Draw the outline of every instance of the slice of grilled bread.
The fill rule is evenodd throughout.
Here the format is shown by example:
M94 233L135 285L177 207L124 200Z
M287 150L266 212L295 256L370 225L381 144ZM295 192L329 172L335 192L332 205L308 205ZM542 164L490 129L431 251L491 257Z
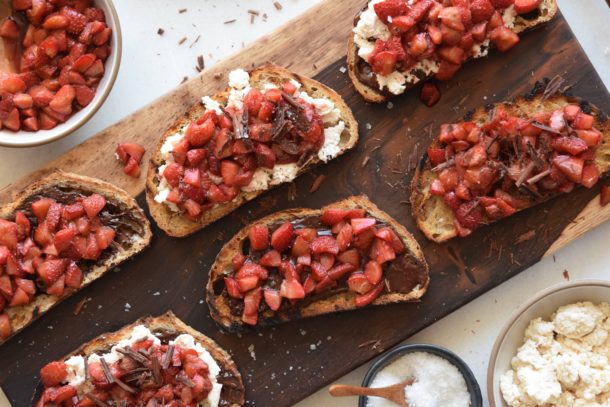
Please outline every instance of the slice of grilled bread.
M29 186L12 202L0 208L0 217L5 219L14 220L16 211L21 210L36 197L45 197L45 191L56 188L88 194L96 193L105 197L107 201L112 203L122 210L123 214L118 218L127 217L124 221L132 224L139 231L131 236L123 245L118 245L111 256L103 259L101 263L90 265L88 271L84 273L81 289L108 272L114 267L145 249L149 245L152 235L149 222L142 210L131 196L121 189L109 183L93 178L65 172L58 171L40 180ZM13 335L20 331L35 319L65 298L75 293L78 289L66 288L64 295L60 297L44 294L37 294L33 301L27 305L15 307L9 307L4 310L10 317ZM0 338L0 345L4 342Z
M186 324L174 315L172 310L158 317L146 316L114 332L103 334L84 344L76 350L63 358L64 361L73 356L87 356L108 352L112 346L122 340L129 338L134 327L142 324L155 334L172 335L189 334L194 337L196 343L201 344L218 364L221 370L218 380L220 384L224 381L221 393L221 406L238 407L245 403L245 389L241 375L235 363L229 354L214 341ZM40 383L33 396L33 405L41 396L43 387Z
M607 116L596 107L578 98L557 94L543 100L543 92L539 91L523 97L519 97L512 101L477 109L468 120L480 123L487 121L491 110L497 106L501 106L510 114L518 116L522 115L530 117L538 112L549 112L568 104L579 104L584 112L590 112L594 117L594 127L603 133L603 138L597 150L595 161L600 173L600 177L607 175L610 168L610 121ZM450 239L456 236L453 211L446 205L441 197L430 194L429 189L433 180L437 178L438 173L431 171L431 164L426 153L420 162L412 182L411 191L411 201L413 214L419 227L428 238L439 243ZM556 191L543 194L538 198L531 200L531 206L544 202L560 194Z
M230 331L238 331L245 328L240 315L231 315L230 298L225 289L219 296L215 291L215 284L232 272L232 260L235 255L243 252L244 243L248 240L248 230L254 225L260 224L267 225L294 220L310 216L320 216L325 208L344 208L348 209L359 208L365 209L369 215L393 228L404 244L407 252L421 263L424 269L422 271L425 275L423 284L418 285L407 293L385 292L375 299L371 305L381 305L393 303L418 301L426 292L429 284L428 267L423 254L415 238L399 223L380 209L365 196L353 196L319 209L297 208L282 211L272 214L257 221L244 228L223 246L210 270L206 290L206 300L209 306L211 315L220 327ZM258 326L266 326L320 315L357 309L355 303L356 293L344 291L317 299L292 309L289 313L275 312L269 310L259 314Z
M171 210L165 203L157 203L154 198L158 192L159 179L157 175L158 169L164 162L160 150L167 137L172 136L185 126L205 113L205 108L200 102L168 129L162 137L152 155L147 177L146 192L146 197L150 212L157 225L169 235L176 237L184 237L197 231L226 215L265 192L261 191L248 192L240 191L236 198L229 202L217 205L202 214L198 221L192 221L182 214ZM342 114L340 118L345 124L345 129L340 140L340 155L355 146L358 140L358 124L351 111L340 95L328 87L312 79L299 75L281 67L271 64L267 64L249 72L250 76L250 83L252 87L262 87L266 83L270 83L280 86L285 82L291 79L295 80L302 85L301 90L306 92L314 98L326 98L332 101ZM319 158L315 155L299 168L298 176L320 163ZM229 88L211 97L222 105L226 105L229 92Z
M390 98L396 96L386 90L381 90L370 86L360 80L357 71L357 64L365 62L358 54L358 48L354 41L354 33L349 36L348 42L347 59L349 76L356 89L366 101L376 103L382 103L386 101ZM538 27L549 21L556 15L558 8L555 0L542 0L537 11L533 11L525 15L516 15L513 30L518 34ZM413 83L408 83L405 92L421 83L432 78L434 75L423 76L418 73L412 72L420 79ZM354 26L358 23L359 15L355 17ZM369 2L368 1L362 11L366 10Z

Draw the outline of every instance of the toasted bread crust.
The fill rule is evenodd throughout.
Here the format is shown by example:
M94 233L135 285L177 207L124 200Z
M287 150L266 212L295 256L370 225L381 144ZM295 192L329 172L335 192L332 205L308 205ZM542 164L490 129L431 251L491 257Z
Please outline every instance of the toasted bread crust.
M371 305L380 305L393 303L418 301L426 292L429 284L428 266L425 260L423 253L414 237L400 224L386 213L382 211L365 196L353 196L319 209L297 208L278 212L263 218L253 223L239 232L223 246L210 270L206 290L206 299L212 317L220 327L229 331L239 331L245 328L240 316L232 316L226 292L219 296L214 294L214 282L223 276L227 270L232 270L232 259L236 253L240 253L244 242L247 238L250 227L257 224L268 224L286 221L321 214L326 207L341 208L362 208L379 220L383 221L392 227L400 237L410 253L424 265L427 279L424 284L408 293L384 293L375 300ZM259 315L258 326L266 326L331 313L346 311L356 309L355 302L355 294L350 292L342 292L311 303L301 308L287 317L281 319L271 312Z
M146 192L146 199L151 215L160 228L170 236L183 237L192 234L233 211L247 202L254 199L266 191L245 192L241 191L234 200L214 207L204 213L197 222L192 221L180 213L172 212L166 204L156 202L154 198L158 191L158 182L157 175L158 167L164 163L160 150L166 138L178 132L181 128L205 113L205 107L201 104L197 104L170 128L165 132L152 155L147 175ZM358 138L358 124L351 111L340 95L325 85L306 77L299 75L281 67L271 64L267 64L249 72L251 84L270 82L280 85L291 78L302 84L302 89L314 97L325 97L332 101L341 112L341 118L345 123L345 129L341 139L341 150L339 156L356 145ZM299 176L321 162L316 155L297 171ZM222 92L211 97L221 103L226 103L229 92L227 88Z
M97 179L66 172L57 171L29 186L12 202L0 208L0 218L10 218L26 199L49 187L58 186L73 188L77 190L101 194L108 200L121 203L121 205L127 207L133 216L140 221L143 231L143 235L134 235L133 241L129 249L121 248L115 255L108 259L101 265L94 265L83 277L82 287L78 289L66 288L64 295L60 297L43 294L38 294L32 302L24 306L11 307L4 310L10 316L13 332L13 336L41 315L58 303L104 275L114 267L143 250L149 245L152 235L149 222L142 210L131 196L121 189L109 183ZM0 345L5 342L8 338L4 340L0 340Z
M234 390L241 393L241 399L239 403L234 403L229 406L234 407L241 407L245 402L245 390L240 372L229 354L214 341L186 324L175 315L171 310L166 313L157 317L148 316L141 318L117 331L103 334L84 344L62 359L65 360L77 355L86 356L107 351L111 347L120 340L129 338L134 327L138 325L143 325L153 332L158 331L192 335L196 342L200 343L211 355L223 370L231 373L239 381L239 387ZM42 387L40 384L33 397L33 401L36 401L39 396L38 394Z
M358 48L354 41L354 36L353 34L348 37L347 52L348 74L355 88L367 102L376 103L382 103L397 95L393 95L375 88L371 87L360 80L357 73L357 64L359 59L361 59L358 55ZM539 7L540 12L537 18L530 20L526 19L518 14L515 18L515 22L514 31L518 34L537 28L551 20L556 15L558 8L555 0L543 0ZM434 75L429 75L411 84L407 83L406 92L419 84L431 79ZM368 6L369 1L367 1L362 11L364 11ZM359 16L356 16L354 27L356 24Z
M428 239L440 243L457 236L453 223L454 216L452 211L446 206L441 197L429 194L429 187L433 180L437 178L437 174L431 171L431 166L426 153L420 161L411 185L411 207L418 226ZM543 101L541 91L533 95L521 96L510 102L499 103L493 106L501 106L510 114L518 115L523 114L530 116L541 111L551 111L571 103L586 106L594 117L594 127L603 133L602 143L598 148L595 161L600 173L600 178L609 175L610 167L610 119L596 107L578 98L562 95L554 95ZM488 120L488 109L481 107L474 112L470 120L481 123ZM562 194L553 193L544 196L540 199L533 202L531 207Z

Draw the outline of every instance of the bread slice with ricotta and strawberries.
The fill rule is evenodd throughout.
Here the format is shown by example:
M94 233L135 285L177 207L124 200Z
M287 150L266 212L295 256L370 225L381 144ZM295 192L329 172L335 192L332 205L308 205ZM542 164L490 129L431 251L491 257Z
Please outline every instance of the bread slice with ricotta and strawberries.
M101 335L82 346L61 360L49 362L40 371L41 382L34 395L33 404L40 407L95 406L168 406L237 407L245 404L245 390L241 375L231 356L214 341L181 321L171 311L158 317L144 317L118 331Z
M357 91L369 102L381 103L396 95L400 95L420 83L432 78L444 81L449 80L466 61L486 56L491 48L504 52L519 43L519 35L526 31L540 26L549 21L556 15L558 8L555 0L459 0L450 2L437 0L371 0L355 18L353 32L348 41L348 68L350 77Z
M547 97L540 86L538 92L514 100L478 109L463 122L441 125L439 136L428 149L419 166L412 182L411 199L413 214L419 227L428 238L439 243L457 236L467 236L476 228L496 221L565 193L581 185L591 189L601 177L608 175L610 167L610 119L596 107L578 98L557 94Z
M158 226L171 236L181 237L191 234L222 217L276 185L289 182L318 163L329 161L354 147L358 139L358 125L349 108L339 95L327 86L274 65L268 64L249 72L239 69L229 72L229 85L226 90L211 97L205 97L164 134L152 156L147 179L147 200L151 214Z
M149 244L152 234L148 220L134 199L124 191L105 181L65 172L55 172L25 188L14 201L0 208L0 344L21 330L36 318L67 297L99 278L117 265L142 251Z
M363 196L353 196L319 209L298 208L278 212L254 222L235 235L220 251L210 271L206 291L206 298L212 317L222 329L238 331L249 326L266 326L326 314L352 310L372 305L419 301L427 290L429 283L428 266L421 250L413 236L401 225Z

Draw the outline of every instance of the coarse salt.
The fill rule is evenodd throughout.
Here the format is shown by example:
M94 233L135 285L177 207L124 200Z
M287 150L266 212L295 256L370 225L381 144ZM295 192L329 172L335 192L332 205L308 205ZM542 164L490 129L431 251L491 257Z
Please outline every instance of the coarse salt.
M410 407L465 407L470 406L470 397L464 377L456 367L444 358L425 352L415 352L405 354L378 372L369 386L375 388L390 386L410 378L414 380L413 384L405 387L405 398ZM396 405L385 399L374 397L367 397L367 407L391 407Z

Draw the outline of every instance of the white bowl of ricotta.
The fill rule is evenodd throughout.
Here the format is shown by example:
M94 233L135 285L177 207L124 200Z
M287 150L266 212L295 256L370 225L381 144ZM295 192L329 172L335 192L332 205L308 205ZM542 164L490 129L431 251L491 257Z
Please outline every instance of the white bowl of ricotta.
M610 405L610 305L610 281L594 280L579 280L553 286L539 293L515 311L501 331L493 347L488 368L488 396L491 407L554 405Z

